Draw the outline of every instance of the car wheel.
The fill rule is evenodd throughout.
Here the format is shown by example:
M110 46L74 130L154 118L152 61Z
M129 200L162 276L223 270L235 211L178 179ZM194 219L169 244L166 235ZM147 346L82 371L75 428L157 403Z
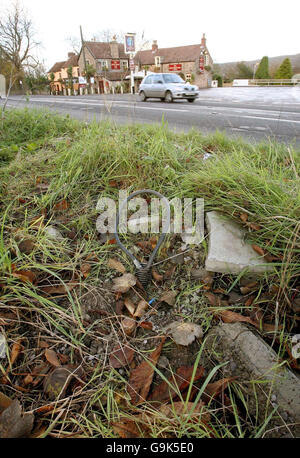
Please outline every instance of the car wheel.
M165 102L170 103L174 102L173 101L172 93L169 91L167 91L165 95Z
M147 96L146 98L144 91L142 91L139 93L139 97L140 101L144 102L145 101L147 100Z
M192 103L196 100L194 99L188 99L187 98L188 102Z

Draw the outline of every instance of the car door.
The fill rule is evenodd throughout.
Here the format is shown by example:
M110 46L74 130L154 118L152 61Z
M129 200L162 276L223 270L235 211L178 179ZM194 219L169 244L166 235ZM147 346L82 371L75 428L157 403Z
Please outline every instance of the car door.
M158 74L159 75L152 75L152 87L151 91L153 95L153 97L164 97L164 87L162 75Z
M152 76L149 75L145 80L143 83L143 87L142 89L147 97L151 97L152 95L151 96L152 90L151 92L152 86Z

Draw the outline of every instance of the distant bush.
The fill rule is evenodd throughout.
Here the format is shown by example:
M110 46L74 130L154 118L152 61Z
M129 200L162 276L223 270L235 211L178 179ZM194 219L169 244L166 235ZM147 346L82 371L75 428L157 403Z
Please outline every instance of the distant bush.
M217 80L218 82L218 87L223 87L223 80L222 76L218 74L214 74L212 78L213 80Z

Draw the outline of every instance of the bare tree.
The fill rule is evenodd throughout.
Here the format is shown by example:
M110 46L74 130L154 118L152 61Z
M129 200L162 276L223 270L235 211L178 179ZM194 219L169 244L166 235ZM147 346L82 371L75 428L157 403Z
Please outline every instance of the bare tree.
M80 37L72 36L68 36L65 41L69 44L73 52L78 55L80 51L81 47L81 42Z
M10 67L10 73L7 97L2 110L2 118L4 117L4 113L11 89L18 77L22 75L25 68L35 67L38 63L36 59L32 54L33 49L40 43L35 41L35 33L32 21L27 15L23 8L22 9L17 1L10 9L1 14L0 25L0 53Z

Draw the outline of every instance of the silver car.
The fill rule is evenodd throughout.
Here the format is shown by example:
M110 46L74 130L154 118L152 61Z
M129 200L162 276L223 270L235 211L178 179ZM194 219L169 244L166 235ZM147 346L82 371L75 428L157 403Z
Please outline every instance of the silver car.
M199 97L198 87L185 82L178 74L162 73L149 74L143 79L139 89L139 97L141 101L145 101L149 98L159 98L163 101L170 103L177 99L185 99L192 103Z

